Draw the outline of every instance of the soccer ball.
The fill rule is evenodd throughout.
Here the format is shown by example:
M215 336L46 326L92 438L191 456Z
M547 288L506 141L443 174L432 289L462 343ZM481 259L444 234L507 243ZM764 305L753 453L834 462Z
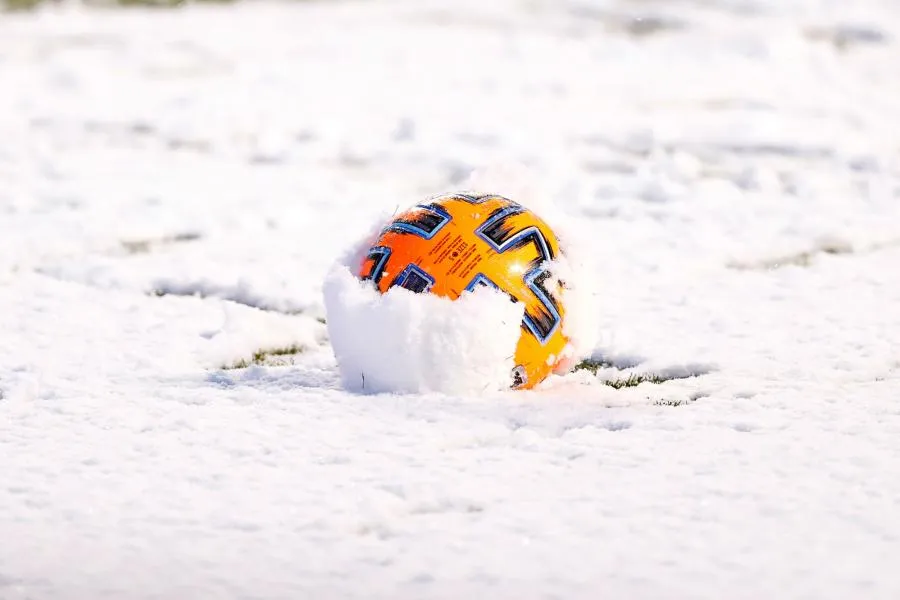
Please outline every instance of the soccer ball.
M431 199L396 216L383 230L364 258L358 272L359 278L372 282L382 294L393 287L401 287L416 293L431 293L453 299L480 286L490 286L508 294L515 301L522 302L525 308L511 376L511 388L532 388L553 372L565 370L568 365L563 358L568 341L563 331L565 312L563 304L564 284L551 273L552 261L560 255L558 239L546 223L525 207L503 196L455 194Z

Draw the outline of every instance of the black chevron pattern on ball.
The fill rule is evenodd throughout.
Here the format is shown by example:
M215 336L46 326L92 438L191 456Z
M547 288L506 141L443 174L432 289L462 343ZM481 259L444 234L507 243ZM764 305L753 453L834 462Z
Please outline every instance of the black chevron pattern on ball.
M527 306L522 326L529 330L543 343L550 337L562 320L558 302L552 293L547 289L546 284L551 275L547 264L555 258L553 250L538 227L531 226L517 230L512 218L525 212L526 208L514 203L495 209L476 232L499 253L513 251L533 244L537 252L537 257L530 262L525 271L524 280L538 302Z

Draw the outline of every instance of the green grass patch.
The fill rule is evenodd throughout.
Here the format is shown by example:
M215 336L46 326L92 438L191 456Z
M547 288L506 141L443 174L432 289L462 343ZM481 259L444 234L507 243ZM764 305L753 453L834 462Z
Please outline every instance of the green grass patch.
M620 389L628 387L635 387L643 383L661 384L669 379L650 373L645 374L632 374L625 378L607 379L602 380L603 384L616 389Z
M653 402L653 405L657 406L674 407L682 406L690 403L694 400L687 399L671 398L662 398L664 399L659 399Z
M607 369L620 369L615 364L602 359L584 359L573 368L573 371L586 371L598 377L603 384L616 389L620 389L628 387L635 387L644 383L659 384L674 379L681 378L677 376L666 376L655 373L632 373L624 377L609 378L598 375L599 371Z
M255 351L249 359L243 358L233 363L221 366L225 370L243 369L254 365L259 366L285 366L293 364L293 357L305 351L304 347L295 344L290 346L260 349Z
M616 366L607 361L600 359L601 360L593 359L584 359L573 368L573 371L579 371L584 370L596 375L599 369L614 368Z
M4 0L0 3L0 7L7 11L23 11L30 10L36 7L43 0Z
M124 240L120 241L120 245L127 254L139 254L148 253L156 247L161 246L197 241L201 239L201 234L194 232L184 232L158 238L138 239Z

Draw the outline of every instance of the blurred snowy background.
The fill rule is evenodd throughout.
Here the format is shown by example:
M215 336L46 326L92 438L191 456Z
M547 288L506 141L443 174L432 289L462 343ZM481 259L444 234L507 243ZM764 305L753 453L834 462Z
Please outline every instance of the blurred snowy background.
M8 0L0 22L0 598L458 598L464 595L533 598L898 598L900 540L900 176L900 4L876 0L422 0L190 3L170 8ZM536 190L591 235L601 291L599 344L586 368L526 394L360 396L342 391L323 322L322 279L337 255L384 213L461 186L475 168L515 165L503 188Z

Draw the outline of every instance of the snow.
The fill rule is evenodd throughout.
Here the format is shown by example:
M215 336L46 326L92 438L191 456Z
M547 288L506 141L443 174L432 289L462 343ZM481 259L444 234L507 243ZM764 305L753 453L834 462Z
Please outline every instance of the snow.
M466 596L545 598L897 598L900 592L895 566L900 538L900 291L900 164L897 146L900 18L890 3L758 0L658 3L596 0L347 2L210 4L173 10L88 10L72 2L0 17L0 540L0 598L456 598ZM533 391L422 390L414 362L392 362L407 394L348 391L334 353L353 346L331 320L327 290L359 284L333 270L347 248L394 210L471 185L527 200L576 250L587 307L576 329L598 369L557 376ZM470 173L495 164L523 166L486 180ZM381 300L419 319L408 295Z
M345 388L357 392L413 392L476 393L501 390L510 386L513 358L524 312L524 304L510 302L507 295L497 290L487 289L464 293L457 301L429 294L419 295L402 288L393 288L383 295L371 285L360 281L353 266L338 264L327 278L324 290L329 335ZM358 267L362 257L352 263Z

